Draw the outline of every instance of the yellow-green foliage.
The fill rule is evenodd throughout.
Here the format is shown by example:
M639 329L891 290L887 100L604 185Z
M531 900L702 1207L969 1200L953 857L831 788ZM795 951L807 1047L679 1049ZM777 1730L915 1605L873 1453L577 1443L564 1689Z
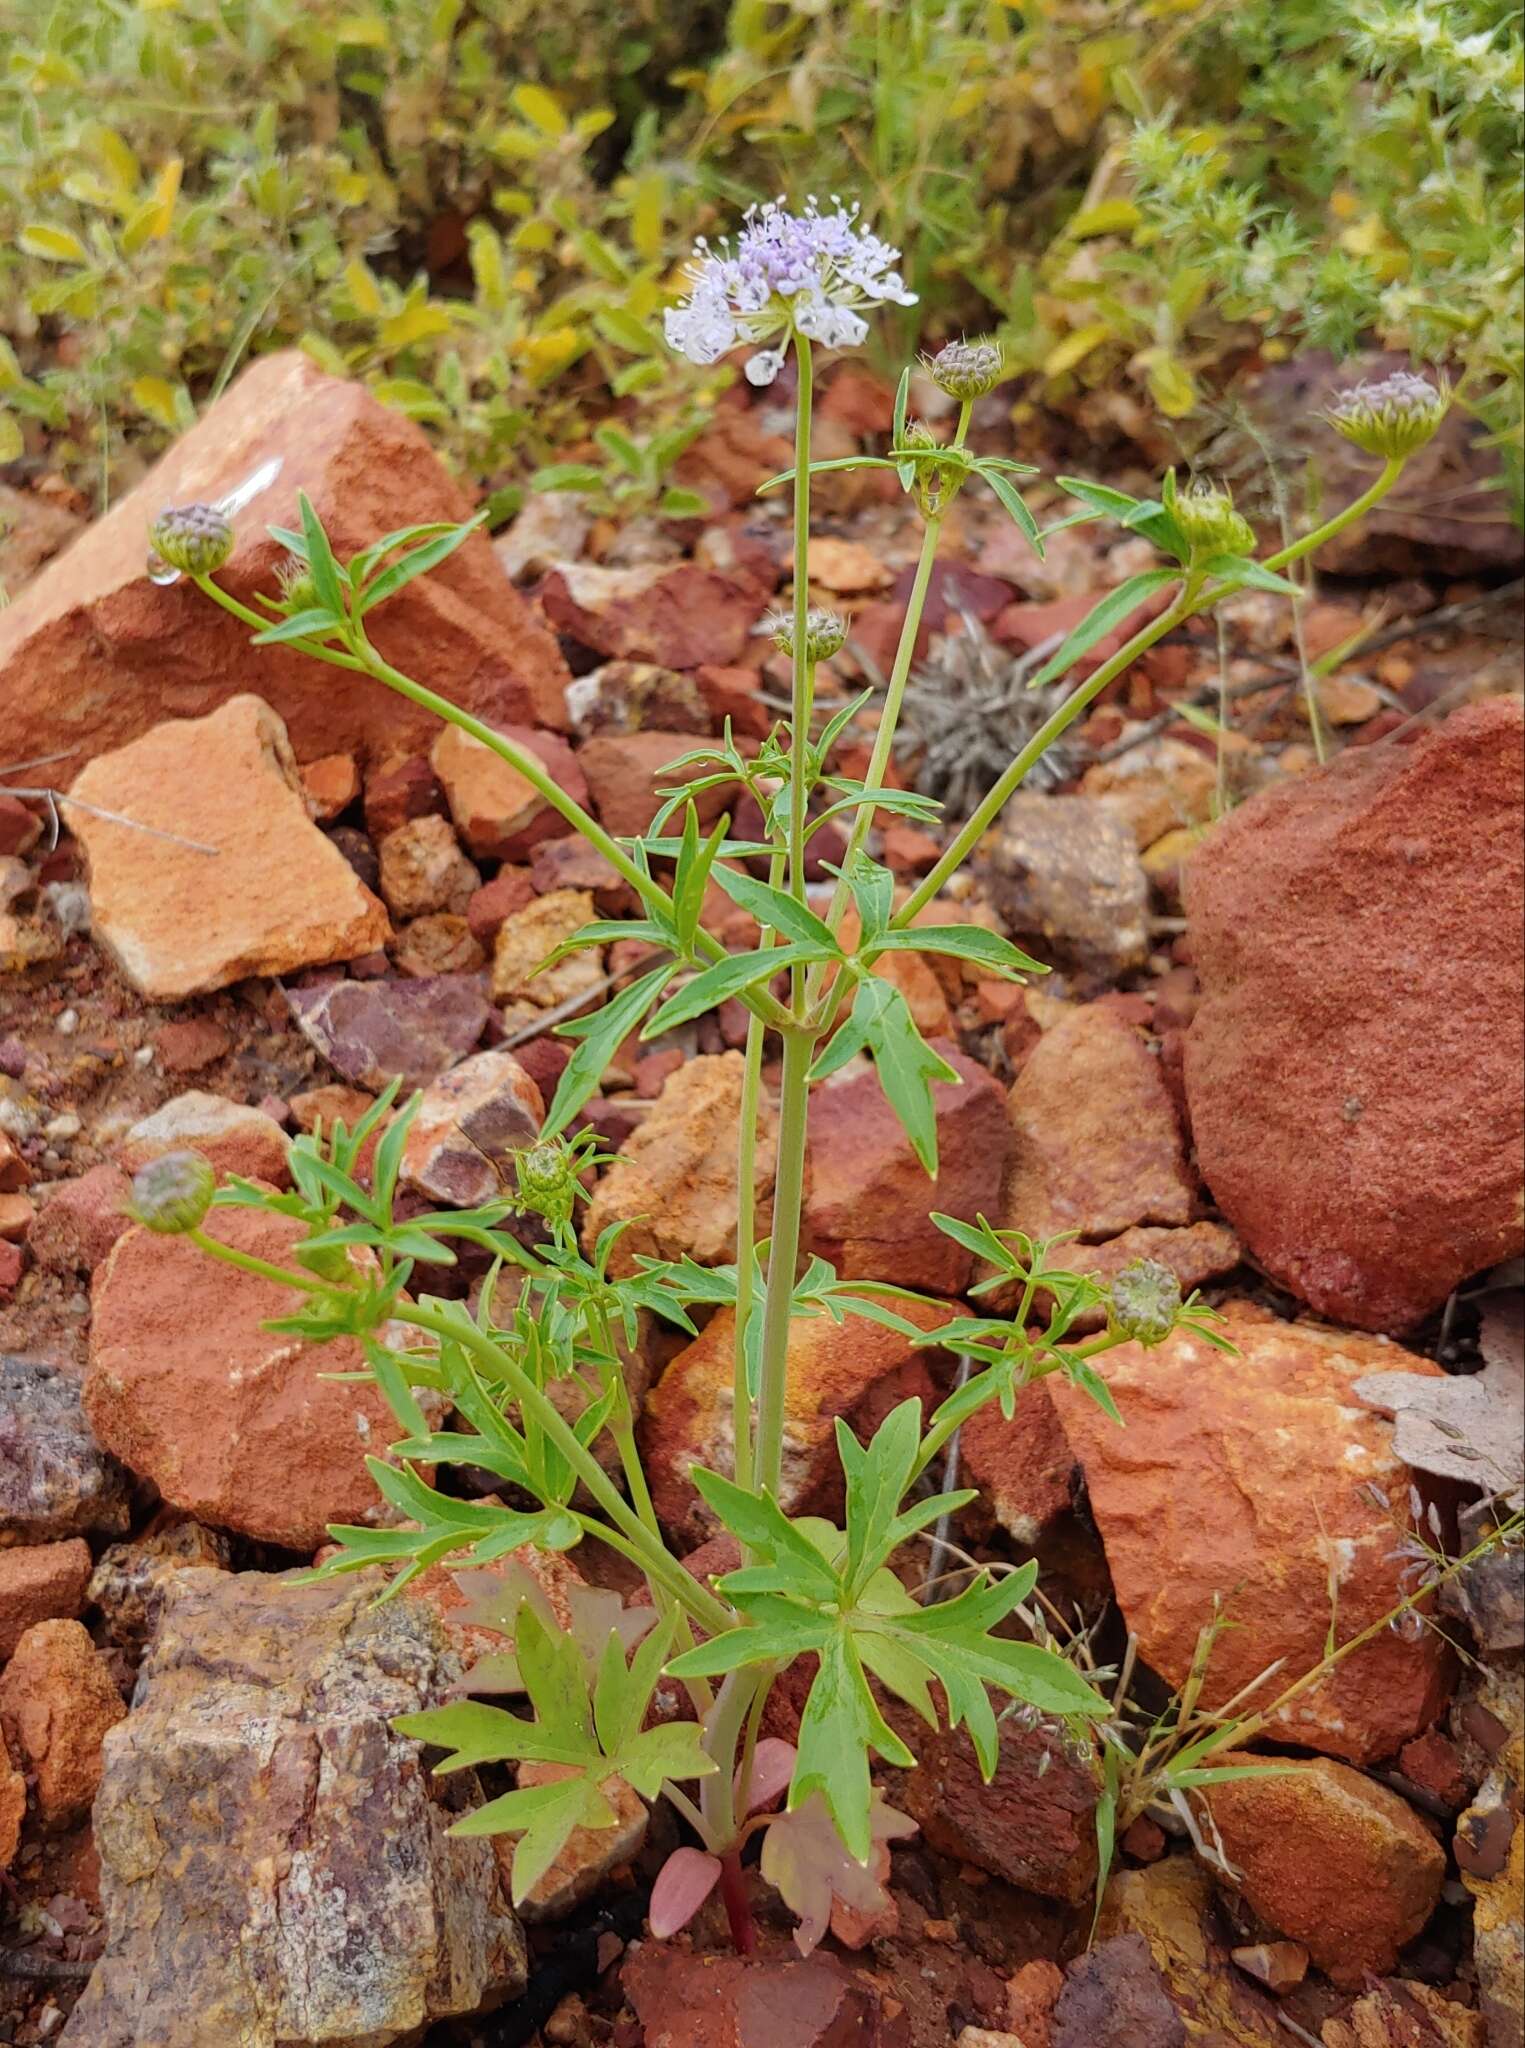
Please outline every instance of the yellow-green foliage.
M452 459L498 484L562 463L603 462L605 495L635 472L597 456L590 435L617 416L645 447L678 447L705 387L662 350L659 312L694 232L724 233L750 198L842 191L907 253L921 304L885 342L903 350L914 329L993 328L1041 397L1101 384L1167 418L1187 418L1244 353L1379 344L1451 364L1471 402L1517 455L1520 417L1520 38L1508 0L738 0L203 0L0 0L0 127L0 460L18 454L29 417L53 430L52 459L92 479L183 426L251 351L295 340L425 422ZM657 504L666 478L643 471L635 494Z

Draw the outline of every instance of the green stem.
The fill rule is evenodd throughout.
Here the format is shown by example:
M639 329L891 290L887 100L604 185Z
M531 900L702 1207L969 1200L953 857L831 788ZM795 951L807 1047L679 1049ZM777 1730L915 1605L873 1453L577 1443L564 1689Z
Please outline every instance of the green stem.
M204 1252L228 1265L279 1285L310 1293L333 1293L333 1285L311 1275L280 1266L239 1250L213 1237L199 1227L185 1233L188 1240Z
M733 1351L733 1460L735 1484L750 1491L754 1483L753 1416L747 1369L746 1335L753 1308L756 1229L756 1174L757 1128L761 1103L761 1072L764 1031L756 1015L749 1017L740 1108L736 1249L737 1281Z
M1389 458L1379 476L1366 492L1321 527L1267 558L1262 566L1273 573L1309 554L1363 516L1391 491L1403 470L1406 458ZM1223 594L1227 585L1206 593L1203 601L1204 607Z
M790 891L800 903L805 901L806 819L809 793L805 772L813 705L815 664L808 648L810 501L810 462L813 368L810 340L795 334L797 382L793 496L793 674L791 726L790 810L788 832ZM798 1018L803 1008L803 969L791 969L794 1012Z
M221 588L208 576L193 576L192 580L202 592L214 600L223 610L258 632L263 632L280 622L280 616L276 614L262 616ZM365 671L366 664L355 655L309 640L283 643L310 656L350 670Z
M773 1216L763 1325L755 1483L777 1497L780 1482L788 1375L788 1348L802 1215L809 1081L815 1041L813 1034L793 1029L784 1036Z
M655 1588L661 1586L709 1634L729 1628L735 1619L729 1609L687 1572L643 1522L555 1406L508 1353L472 1325L417 1303L402 1303L393 1310L393 1319L457 1344L477 1355L495 1377L507 1384L525 1415L533 1415L605 1514Z
M1198 585L1188 577L1173 603L1161 614L1142 628L1066 699L1015 757L961 829L940 859L892 920L892 927L906 927L965 861L1032 767L1119 673L1195 610Z

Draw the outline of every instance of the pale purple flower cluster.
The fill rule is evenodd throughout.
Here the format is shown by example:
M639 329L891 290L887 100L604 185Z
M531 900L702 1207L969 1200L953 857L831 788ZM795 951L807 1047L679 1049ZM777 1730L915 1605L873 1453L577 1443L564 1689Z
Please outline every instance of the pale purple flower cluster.
M856 224L858 211L833 197L825 214L812 196L801 214L789 213L780 199L749 210L736 243L713 251L703 238L697 241L688 297L664 317L668 345L698 363L711 364L737 345L759 345L782 337L774 348L764 348L745 366L749 382L771 384L782 366L791 331L832 348L860 344L869 330L858 308L886 302L909 306L917 301L895 268L900 253Z

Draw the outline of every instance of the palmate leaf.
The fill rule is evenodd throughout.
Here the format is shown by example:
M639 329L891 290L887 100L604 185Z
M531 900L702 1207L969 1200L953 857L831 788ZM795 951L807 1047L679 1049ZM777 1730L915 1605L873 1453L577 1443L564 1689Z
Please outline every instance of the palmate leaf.
M872 1052L880 1085L925 1172L935 1178L937 1171L937 1124L932 1082L958 1082L958 1073L922 1037L903 994L884 978L870 974L860 979L851 1014L834 1034L812 1069L812 1080L825 1079L865 1047Z

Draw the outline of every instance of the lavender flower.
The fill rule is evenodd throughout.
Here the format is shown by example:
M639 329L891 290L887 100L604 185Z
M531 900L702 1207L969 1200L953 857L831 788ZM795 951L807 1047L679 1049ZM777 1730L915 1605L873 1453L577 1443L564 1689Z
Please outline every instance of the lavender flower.
M703 237L696 244L686 300L665 314L666 339L672 348L700 364L712 363L738 344L760 347L745 369L754 385L771 384L781 367L793 332L832 348L860 344L869 331L859 309L877 303L915 304L916 298L893 267L900 253L856 224L858 212L833 196L830 212L823 214L812 196L801 214L790 214L781 199L749 209L736 243L713 250Z
M1360 383L1337 396L1325 416L1331 426L1366 453L1394 460L1405 458L1431 439L1449 406L1450 390L1443 382L1439 390L1420 374L1400 369L1381 380Z

